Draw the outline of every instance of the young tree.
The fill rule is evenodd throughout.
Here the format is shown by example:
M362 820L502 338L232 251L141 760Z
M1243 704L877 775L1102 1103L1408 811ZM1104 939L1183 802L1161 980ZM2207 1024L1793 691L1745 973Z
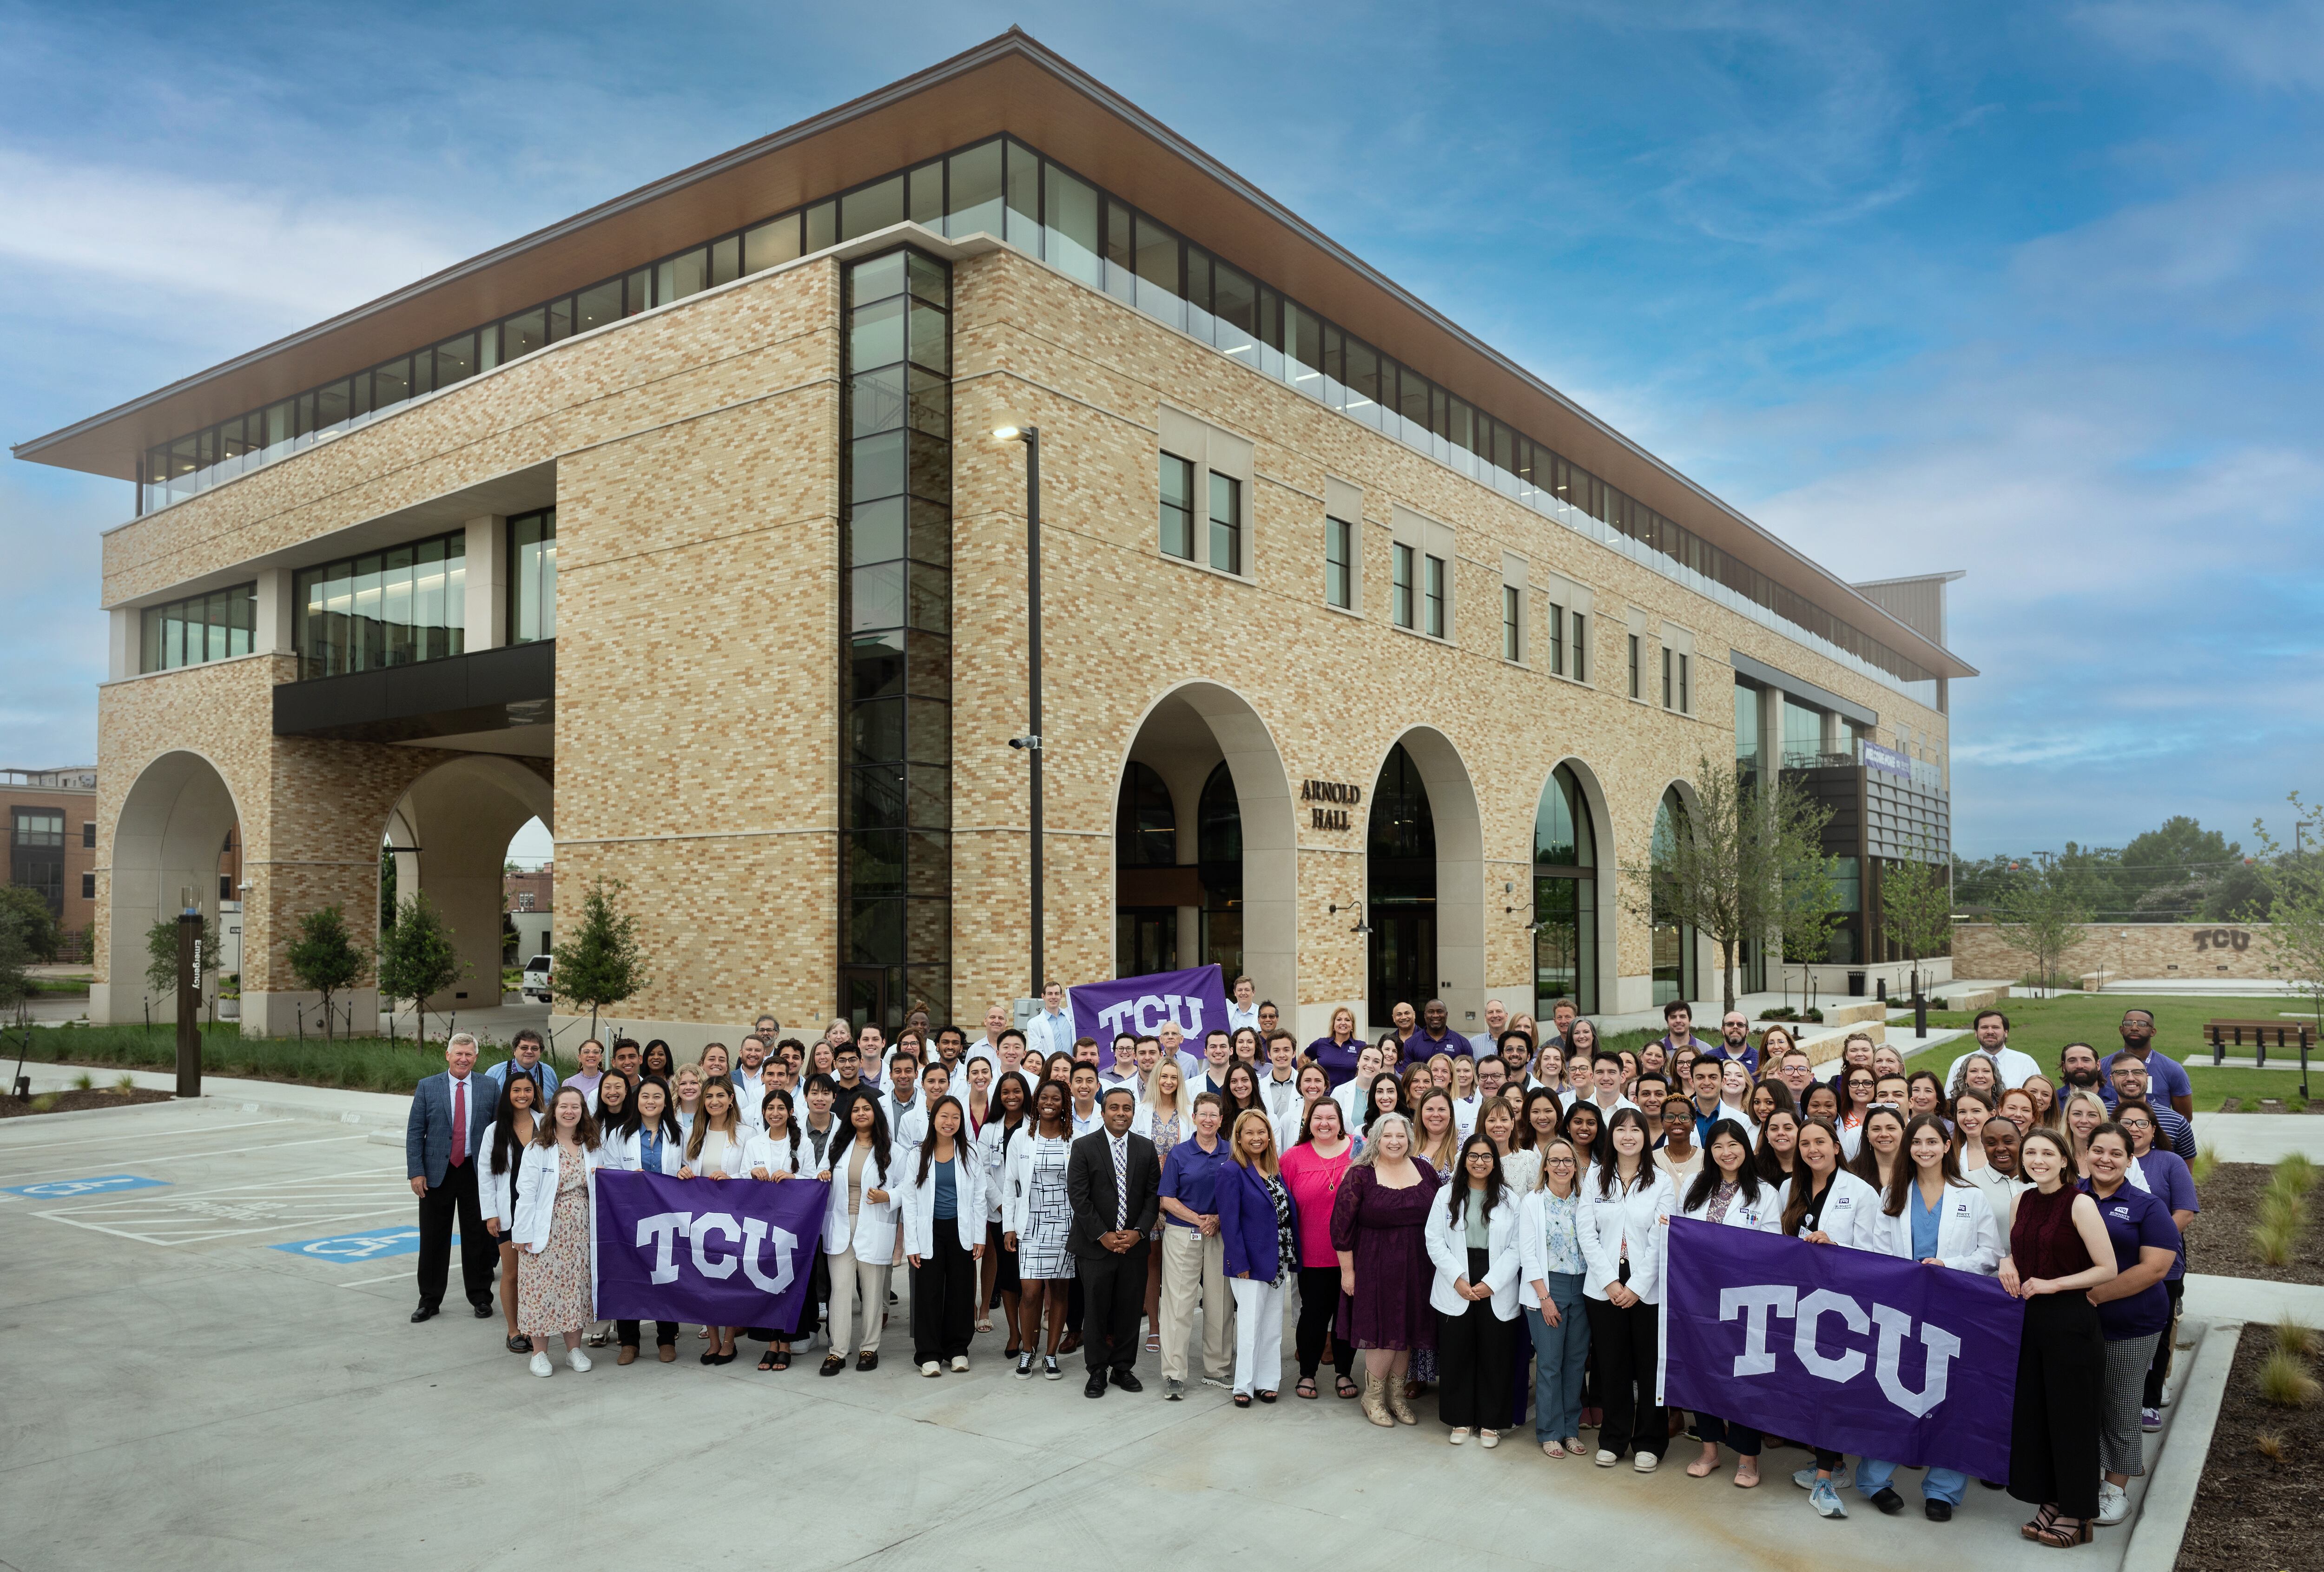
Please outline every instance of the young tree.
M1882 920L1887 936L1896 942L1914 969L1916 998L1920 995L1920 961L1949 950L1951 922L1951 894L1946 865L1932 859L1931 849L1925 843L1914 846L1907 859L1884 864L1881 880Z
M54 962L62 941L62 928L50 912L45 899L33 887L19 886L0 886L0 923L14 930L30 961Z
M2073 862L2045 852L2034 854L1994 906L1995 935L2008 948L2026 956L2033 963L2037 984L2046 989L2055 989L2065 955L2080 942L2090 915L2081 870Z
M394 999L411 999L419 1020L419 1036L424 1040L425 999L460 980L470 970L457 956L452 933L424 890L401 906L393 923L381 936L378 987L392 1013Z
M1695 801L1667 839L1656 844L1646 862L1622 865L1626 905L1634 915L1650 922L1657 917L1693 926L1719 946L1724 1008L1733 1009L1736 997L1736 951L1743 940L1766 938L1784 931L1787 900L1830 910L1834 899L1821 840L1830 812L1793 782L1705 758L1698 761ZM1821 880L1823 901L1813 894Z
M178 986L179 951L179 919L168 918L157 922L147 929L146 938L147 965L144 976L148 994L174 999Z
M591 1009L591 1035L595 1035L599 1009L632 997L650 985L636 939L637 918L621 910L617 902L624 887L621 880L594 879L584 896L580 922L571 938L552 947L554 993Z
M0 1010L14 1011L31 995L31 981L27 969L32 959L32 951L26 943L19 926L13 922L0 921Z
M299 935L288 947L287 961L293 974L304 988L321 994L327 1039L331 1035L333 1001L337 993L356 982L364 971L364 956L353 943L346 930L343 907L334 904L300 919Z

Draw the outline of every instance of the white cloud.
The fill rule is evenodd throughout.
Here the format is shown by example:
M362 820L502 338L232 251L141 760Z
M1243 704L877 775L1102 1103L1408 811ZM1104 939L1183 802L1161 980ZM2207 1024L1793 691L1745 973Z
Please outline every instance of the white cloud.
M2283 5L2208 5L2181 0L2133 0L2129 3L2084 6L2070 14L2074 21L2132 56L2178 67L2200 59L2263 87L2291 90L2324 88L2324 11L2307 0Z

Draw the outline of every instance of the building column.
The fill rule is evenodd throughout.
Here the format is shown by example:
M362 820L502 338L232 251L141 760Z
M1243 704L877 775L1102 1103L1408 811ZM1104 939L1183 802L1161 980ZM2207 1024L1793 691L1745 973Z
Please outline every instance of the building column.
M464 651L470 652L504 647L508 642L507 615L509 572L505 520L502 516L486 515L466 521L466 595Z
M296 650L295 602L295 580L292 569L272 568L261 571L257 579L254 653L292 655Z

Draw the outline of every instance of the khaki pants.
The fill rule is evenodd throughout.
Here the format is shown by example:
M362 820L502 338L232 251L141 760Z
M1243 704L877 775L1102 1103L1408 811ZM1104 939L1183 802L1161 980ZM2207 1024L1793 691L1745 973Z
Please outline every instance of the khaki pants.
M829 1344L832 1353L844 1356L852 1351L875 1355L880 1348L892 1264L869 1264L857 1260L852 1251L827 1255L831 1282Z
M1159 1323L1161 1372L1166 1381L1188 1379L1188 1342L1197 1302L1204 1311L1204 1375L1226 1383L1231 1378L1234 1351L1234 1304L1224 1266L1222 1236L1204 1236L1196 1229L1167 1223L1163 1230L1163 1273Z

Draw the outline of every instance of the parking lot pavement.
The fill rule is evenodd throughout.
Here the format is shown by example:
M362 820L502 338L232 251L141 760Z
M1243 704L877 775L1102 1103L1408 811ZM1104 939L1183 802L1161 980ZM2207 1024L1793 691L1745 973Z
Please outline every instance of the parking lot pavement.
M1848 1522L1822 1522L1784 1477L1805 1455L1773 1451L1760 1490L1683 1476L1686 1442L1653 1478L1542 1457L1523 1427L1498 1451L1449 1448L1425 1399L1420 1427L1381 1432L1333 1397L1238 1411L1214 1388L1165 1404L1151 1356L1140 1359L1148 1392L1086 1401L1079 1380L1017 1382L1006 1373L1000 1334L977 1338L971 1374L924 1381L911 1369L906 1305L891 1317L881 1370L818 1380L813 1354L782 1374L701 1365L689 1330L678 1364L615 1367L610 1347L590 1373L538 1380L503 1348L503 1322L470 1318L454 1281L444 1316L412 1326L415 1214L400 1154L338 1124L216 1102L143 1107L0 1122L0 1565L22 1572L127 1568L499 1568L555 1561L559 1572L761 1560L787 1568L982 1568L1099 1558L1108 1569L1178 1567L1205 1546L1250 1566L1347 1569L1628 1562L1775 1569L1836 1560L1901 1565L1932 1556L2002 1568L2051 1564L2015 1533L2024 1507L1978 1487L1950 1525L1884 1517L1851 1495ZM2116 1567L2128 1531L2108 1530L2080 1566Z

